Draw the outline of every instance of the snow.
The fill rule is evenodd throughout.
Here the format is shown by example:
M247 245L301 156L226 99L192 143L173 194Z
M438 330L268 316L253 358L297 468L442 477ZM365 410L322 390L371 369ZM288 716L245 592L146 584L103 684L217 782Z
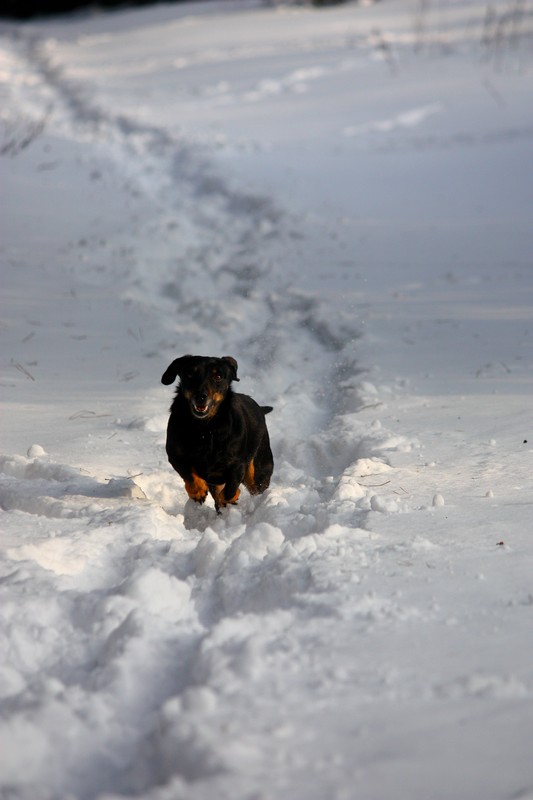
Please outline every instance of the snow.
M533 719L531 473L532 442L530 400L533 378L531 8L515 2L409 3L385 0L320 9L223 2L166 5L0 26L0 91L2 411L0 433L0 795L11 800L199 800L232 798L468 800L533 797ZM239 361L240 390L275 408L268 418L276 464L271 489L217 515L212 505L195 506L165 459L164 438L171 393L159 380L171 360L187 352L233 356Z

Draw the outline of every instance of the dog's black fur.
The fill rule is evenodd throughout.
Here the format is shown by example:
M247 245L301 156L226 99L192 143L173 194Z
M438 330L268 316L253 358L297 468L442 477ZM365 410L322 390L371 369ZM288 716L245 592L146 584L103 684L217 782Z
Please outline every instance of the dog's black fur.
M231 357L220 358L186 355L173 361L162 376L162 384L169 385L179 376L180 384L171 407L167 431L166 450L170 463L183 479L189 498L203 504L209 492L213 497L216 509L237 502L240 492L239 485L243 483L251 494L261 494L269 485L273 469L273 459L265 417L273 408L259 405L248 395L234 393L231 388L232 381L237 381L237 361Z

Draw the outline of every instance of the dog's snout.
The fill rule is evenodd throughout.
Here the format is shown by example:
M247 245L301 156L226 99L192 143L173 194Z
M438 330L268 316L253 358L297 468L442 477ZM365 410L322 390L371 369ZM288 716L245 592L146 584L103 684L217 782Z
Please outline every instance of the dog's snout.
M208 397L208 393L204 390L201 391L196 394L196 398L197 402L201 403L205 403L207 401Z

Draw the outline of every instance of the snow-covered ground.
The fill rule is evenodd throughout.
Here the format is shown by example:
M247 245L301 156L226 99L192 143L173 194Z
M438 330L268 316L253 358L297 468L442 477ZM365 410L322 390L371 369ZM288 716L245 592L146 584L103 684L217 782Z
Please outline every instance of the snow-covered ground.
M525 2L383 0L379 4L318 9L233 3L173 5L0 27L1 354L0 505L0 797L4 800L227 800L533 800L533 539L531 478L533 445L533 201L532 8ZM222 513L187 502L182 482L166 462L163 439L172 393L159 379L173 357L189 352L236 357L242 390L276 409L268 418L276 465L271 489Z

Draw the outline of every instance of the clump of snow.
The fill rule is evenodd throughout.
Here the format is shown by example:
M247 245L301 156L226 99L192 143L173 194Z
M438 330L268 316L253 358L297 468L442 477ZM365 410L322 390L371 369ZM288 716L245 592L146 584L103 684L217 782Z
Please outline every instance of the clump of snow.
M40 458L47 455L45 449L39 445L35 444L28 448L27 454L28 458Z
M133 598L144 610L160 618L166 618L170 621L177 619L190 600L191 591L188 584L154 567L147 569L140 574L127 579L122 586L122 591L125 596Z

